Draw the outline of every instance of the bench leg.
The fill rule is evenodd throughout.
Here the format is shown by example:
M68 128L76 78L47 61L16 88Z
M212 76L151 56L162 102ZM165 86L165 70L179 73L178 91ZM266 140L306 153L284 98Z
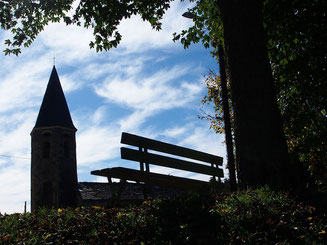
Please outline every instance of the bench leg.
M126 180L124 179L122 179L120 183L119 189L117 195L117 200L116 205L120 205L121 203L121 196L123 191L124 191L126 184Z
M146 179L144 185L144 198L145 200L150 198L150 196L153 200L154 199L154 195L153 188L151 181L149 177L150 176L146 174Z
M119 205L120 205L121 201L121 197L122 193L123 192L126 185L126 180L121 180L119 184L119 188L117 191L114 187L114 185L111 178L109 177L108 176L108 181L110 185L111 189L112 196L112 200L111 204L113 207Z

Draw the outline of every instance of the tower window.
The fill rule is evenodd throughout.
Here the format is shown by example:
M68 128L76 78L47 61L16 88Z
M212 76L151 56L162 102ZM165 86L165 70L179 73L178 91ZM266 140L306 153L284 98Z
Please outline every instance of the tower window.
M50 157L50 148L51 150L50 143L48 142L44 142L42 148L42 157L46 159Z

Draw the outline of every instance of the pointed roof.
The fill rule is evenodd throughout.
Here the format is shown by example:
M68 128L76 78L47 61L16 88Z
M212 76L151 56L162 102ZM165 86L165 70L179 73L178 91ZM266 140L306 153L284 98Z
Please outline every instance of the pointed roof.
M76 130L75 126L73 124L72 120L66 100L63 92L57 72L54 65L51 74L47 87L42 103L37 119L36 123L34 128L54 126L60 126Z

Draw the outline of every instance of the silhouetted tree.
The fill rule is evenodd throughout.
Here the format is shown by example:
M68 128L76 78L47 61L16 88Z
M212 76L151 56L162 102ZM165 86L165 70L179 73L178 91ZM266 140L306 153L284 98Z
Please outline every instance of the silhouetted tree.
M237 187L235 169L234 151L232 133L231 121L230 116L229 103L227 87L227 81L225 65L225 57L223 48L221 44L219 44L218 49L219 69L220 73L221 87L221 93L224 115L224 122L225 134L227 154L227 165L229 172L229 179L231 191L236 191Z

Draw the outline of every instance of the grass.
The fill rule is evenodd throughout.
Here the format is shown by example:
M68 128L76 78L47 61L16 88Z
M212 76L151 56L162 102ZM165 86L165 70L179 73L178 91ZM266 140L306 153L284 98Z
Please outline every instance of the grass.
M99 207L68 209L43 209L33 213L5 215L0 215L0 244L152 244L327 244L327 222L326 211L297 202L284 193L271 192L267 187L230 194L225 194L205 197L194 194L177 199L145 201L142 205L123 208L103 208Z

